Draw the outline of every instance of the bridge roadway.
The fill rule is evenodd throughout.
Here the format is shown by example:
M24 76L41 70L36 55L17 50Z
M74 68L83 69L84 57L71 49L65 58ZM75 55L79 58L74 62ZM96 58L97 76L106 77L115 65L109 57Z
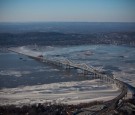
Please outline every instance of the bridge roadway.
M81 63L75 63L65 58L63 59L55 58L47 57L49 58L45 57L41 58L43 57L36 57L36 59L38 59L44 62L52 64L57 66L61 66L66 68L67 69L72 69L70 68L79 69L83 71L82 73L85 75L88 75L89 73L93 73L94 77L94 78L98 78L107 82L115 83L114 82L116 81L109 76L101 74L100 72L93 67L91 66L86 65L88 64L83 63L79 64Z
M56 58L46 57L38 56L34 56L20 52L10 49L9 49L10 51L25 55L32 58L39 60L43 62L49 63L57 66L61 66L66 68L67 69L73 68L83 70L83 74L86 75L89 73L93 73L94 74L94 78L97 79L97 78L109 83L114 83L118 87L121 92L118 96L111 100L104 102L105 107L102 109L98 111L93 113L92 115L101 115L109 112L110 111L114 110L121 105L123 98L127 95L127 91L128 91L127 87L123 82L116 79L111 76L106 75L101 73L93 67L91 66L89 66L84 63L80 64L76 63L74 63L71 61L65 58L63 59ZM88 115L86 114L85 113L85 109L84 111L82 110L83 112L80 114L77 115Z
M117 86L120 90L121 92L118 96L111 100L104 102L105 106L105 108L101 109L101 110L96 112L90 115L109 115L111 111L112 113L113 111L121 106L122 106L123 102L123 98L126 97L128 90L125 84L122 82L116 79L114 80L117 82L115 82Z

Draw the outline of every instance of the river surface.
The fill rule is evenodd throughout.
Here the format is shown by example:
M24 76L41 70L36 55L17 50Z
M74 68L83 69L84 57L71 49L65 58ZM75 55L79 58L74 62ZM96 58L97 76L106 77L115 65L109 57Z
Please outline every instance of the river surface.
M42 50L44 55L47 56L61 58L63 57L73 61L73 62L78 63L85 63L90 66L92 65L94 67L100 71L103 71L109 74L114 74L114 76L121 80L134 86L135 86L135 48L123 46L105 45L83 45L79 46L75 46L57 47L45 47L40 50ZM2 52L1 50L0 55L0 88L11 88L23 86L29 86L43 84L74 81L81 81L86 80L91 78L89 78L80 76L75 72L72 70L70 71L43 63L30 58L26 56L10 52Z
M67 71L64 69L60 68L40 62L23 55L21 55L14 53L9 52L7 53L0 53L0 88L11 88L21 86L37 85L41 84L45 84L61 82L70 81L78 81L88 79L86 78L85 78L77 76L75 72Z

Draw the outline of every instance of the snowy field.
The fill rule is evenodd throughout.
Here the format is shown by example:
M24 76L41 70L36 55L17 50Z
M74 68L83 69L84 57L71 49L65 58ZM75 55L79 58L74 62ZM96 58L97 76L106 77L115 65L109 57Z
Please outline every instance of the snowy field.
M98 83L100 81L98 80L86 80L88 81L74 82L64 82L48 84L41 85L29 86L14 88L7 88L0 90L0 101L2 105L11 104L20 105L20 106L25 104L42 103L47 102L56 103L75 104L87 102L90 102L96 100L106 100L111 99L115 96L119 94L117 87L114 85L106 84L102 84L102 85Z
M36 85L29 85L29 84L16 87L17 88L2 88L0 91L0 104L14 104L18 105L49 102L55 103L59 103L74 104L93 101L96 100L108 100L113 98L119 94L119 89L114 86L116 85L103 83L103 81L97 79L97 80L84 79L77 81L72 81L72 79L69 80L71 81L62 81L58 82L60 78L58 78L56 83L51 83L47 84L45 83L40 85L34 84ZM105 45L85 45L80 46L76 46L58 47L47 46L43 47L28 46L24 46L15 48L10 48L16 52L21 53L32 56L36 56L43 55L46 57L53 58L66 58L76 63L85 63L89 66L93 66L96 69L100 71L105 71L105 72L114 74L115 77L121 80L134 86L135 86L135 48L121 46ZM23 77L23 76L31 74L33 72L26 70L18 70L14 69L10 70L11 69L7 70L1 70L0 72L0 76L8 76ZM63 73L58 68L44 67L46 68L41 67L43 68L38 69L38 72L45 71L47 72L51 70L51 72L58 72ZM75 76L71 74L70 74L69 74L65 76L69 76L71 78ZM26 66L28 61L24 62ZM54 76L49 76L52 77L56 80ZM33 70L36 71L37 73L37 70ZM63 77L65 77L64 74Z

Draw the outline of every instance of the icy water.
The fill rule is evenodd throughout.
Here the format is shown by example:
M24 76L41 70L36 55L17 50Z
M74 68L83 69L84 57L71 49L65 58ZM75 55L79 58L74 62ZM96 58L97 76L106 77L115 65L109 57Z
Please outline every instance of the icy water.
M90 66L94 66L98 70L113 74L119 79L131 84L135 86L134 84L135 78L135 48L121 46L107 45L83 45L79 46L58 47L51 47L51 51L47 49L43 54L48 56L55 57L65 57L75 62L76 63L85 63ZM78 81L87 80L88 78L86 77L78 76L78 74L74 72L70 71L43 63L30 58L26 56L21 55L14 53L8 52L0 52L0 88L5 88L3 87L11 88L21 86L25 86L43 84L44 84L73 81Z
M10 53L2 53L1 51L0 56L0 88L6 88L4 87L11 88L21 86L33 85L44 84L60 82L71 81L77 81L85 79L86 78L76 76L75 72L67 71L65 69L59 68L54 66L48 65L44 63L37 61L26 56L21 55L14 53L8 52Z
M134 87L135 85L135 48L131 47L122 46L108 45L89 45L85 46L77 46L70 48L66 48L69 49L65 52L69 52L65 54L65 57L72 60L76 62L85 63L90 66L92 65L92 66L96 68L100 71L104 71L109 74L112 74L117 78L123 81L133 85Z

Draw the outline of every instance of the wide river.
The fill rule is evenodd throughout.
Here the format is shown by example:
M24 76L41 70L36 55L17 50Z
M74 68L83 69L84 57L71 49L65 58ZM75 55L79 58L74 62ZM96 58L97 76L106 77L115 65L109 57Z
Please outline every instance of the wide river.
M120 46L108 45L83 45L79 46L75 46L57 47L50 47L50 46L42 48L43 54L52 57L57 57L63 58L63 57L73 61L73 62L80 63L85 63L90 66L92 65L94 67L100 71L104 71L109 74L115 74L113 75L121 80L122 80L135 86L135 82L134 84L135 78L135 48L129 47ZM3 87L11 88L13 87L24 86L42 84L46 84L59 82L72 81L79 81L88 79L90 78L80 76L75 72L71 72L74 70L68 71L64 69L53 66L37 61L26 56L25 56L10 52L2 52L1 50L0 55L0 88L5 88Z

